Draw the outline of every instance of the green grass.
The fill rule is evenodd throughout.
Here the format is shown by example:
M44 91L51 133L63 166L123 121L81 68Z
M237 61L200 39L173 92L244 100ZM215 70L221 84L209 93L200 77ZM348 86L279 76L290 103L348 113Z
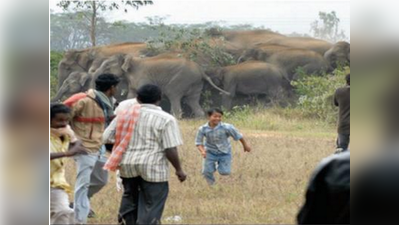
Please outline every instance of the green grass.
M222 122L230 123L241 129L250 130L251 132L264 131L276 131L290 135L290 134L304 136L325 136L331 134L331 131L335 129L335 125L325 121L311 119L304 117L299 109L289 108L282 108L276 107L267 109L258 107L254 108L245 107L237 108L226 112ZM184 120L184 123L190 126L198 127L207 122L206 118L194 120Z

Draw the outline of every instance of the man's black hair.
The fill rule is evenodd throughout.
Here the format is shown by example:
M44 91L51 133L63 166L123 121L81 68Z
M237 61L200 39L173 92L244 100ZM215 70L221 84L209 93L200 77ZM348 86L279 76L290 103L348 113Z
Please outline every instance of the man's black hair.
M350 73L346 75L345 79L347 84L350 85Z
M71 109L65 105L61 103L51 103L50 108L50 115L52 120L56 115L57 114L61 113L68 114L71 112Z
M160 88L158 86L150 84L148 84L139 88L137 92L137 98L141 103L148 104L153 104L159 101L161 101L162 97L162 92Z
M210 116L214 113L220 113L222 116L224 114L222 110L218 108L211 108L213 109L209 109L207 112L207 115Z
M95 81L96 86L96 90L103 92L107 91L108 90L113 86L116 86L120 81L120 80L116 75L112 74L100 74Z

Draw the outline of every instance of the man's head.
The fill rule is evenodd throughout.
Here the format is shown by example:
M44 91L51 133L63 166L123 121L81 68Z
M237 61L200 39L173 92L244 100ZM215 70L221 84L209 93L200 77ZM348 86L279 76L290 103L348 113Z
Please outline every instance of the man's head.
M350 74L347 74L345 78L347 85L350 85Z
M59 103L52 103L50 107L51 120L50 123L51 128L57 128L55 129L62 128L63 128L67 126L70 119L70 112L71 112L70 108L63 104Z
M222 120L223 112L221 109L217 108L214 108L207 111L208 119L211 126L213 125L214 126L218 125L221 121Z
M99 91L103 92L109 95L109 96L113 96L115 95L117 90L117 86L120 81L120 80L116 75L112 74L100 74L95 81L96 86L96 90Z
M160 102L162 98L162 92L160 88L158 86L150 84L148 84L139 88L137 92L137 99L140 103L145 104L152 104L159 105Z

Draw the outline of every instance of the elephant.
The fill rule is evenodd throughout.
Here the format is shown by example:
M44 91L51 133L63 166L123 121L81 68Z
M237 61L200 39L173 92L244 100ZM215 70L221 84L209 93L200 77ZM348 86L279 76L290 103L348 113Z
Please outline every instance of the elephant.
M334 45L324 40L323 40L307 37L277 37L272 39L271 39L263 43L270 45L280 45L289 47L294 48L305 49L314 51L322 55L323 55Z
M259 44L265 43L271 39L280 38L288 38L281 34L268 30L251 30L229 31L220 31L214 28L207 31L208 35L210 35L213 40L221 40L223 41L222 47L222 49L232 55L234 59L239 61L240 56L242 56L245 51L254 47ZM221 42L217 41L215 42Z
M252 47L257 44L262 43L264 43L274 38L283 38L287 37L283 35L269 30L254 30L232 31L221 31L217 29L213 28L207 31L207 32L210 36L215 37L224 37L225 40L230 42L237 46L239 46L243 49L246 49Z
M52 102L56 102L80 92L84 92L91 88L95 88L91 82L92 76L85 72L72 72L68 77L63 83L61 87L58 91L55 97L51 99ZM128 83L126 79L122 79L118 85L117 92L114 98L119 102L127 99L128 89Z
M69 76L71 73L76 72L87 72L89 67L95 58L95 53L87 49L83 49L85 50L70 50L65 53L63 59L59 62L58 67L58 89L60 89L64 82Z
M342 41L338 42L332 47L324 54L324 58L328 61L333 68L337 68L339 66L344 66L349 64L350 66L350 43Z
M144 52L147 47L145 43L137 42L128 42L124 43L102 46L98 46L90 48L79 50L70 50L66 52L63 58L60 62L58 68L58 88L60 88L64 81L70 73L75 72L88 72L90 73L89 69L100 66L103 60L112 55L119 53L124 53L133 55L138 56Z
M323 56L316 52L310 50L300 49L289 49L281 51L275 53L268 58L267 58L266 62L276 65L285 70L287 74L289 80L293 80L297 79L298 75L297 70L298 68L302 68L305 73L308 74L322 75L323 73L330 72L332 69L329 64L324 58Z
M236 58L238 58L242 53L242 48L241 48L233 43L225 40L219 37L213 37L209 38L205 38L193 39L189 44L185 43L182 43L172 47L166 52L153 52L149 51L144 55L147 57L151 57L163 55L175 55L175 57L183 57L190 60L194 61L203 67L209 67L214 64L215 64L215 59L212 59L207 49L211 49L214 51L220 50L229 54ZM224 63L222 61L216 63Z
M236 94L253 95L266 94L270 100L274 100L283 97L283 95L288 93L290 85L285 70L280 68L277 66L269 63L257 61L250 61L239 64L225 67L218 69L216 73L212 75L212 78L216 84L222 83L223 89L230 93L230 95L222 95L222 101L223 107L230 110L232 106L232 101Z
M290 47L279 45L273 45L265 44L261 43L263 44L258 44L251 48L245 51L242 56L238 59L238 63L250 60L267 61L267 59L275 53L289 49L293 49Z
M170 101L172 110L172 114L178 118L182 117L181 102L182 98L184 97L188 106L189 106L196 117L204 116L204 112L199 103L200 98L203 85L203 79L210 83L216 89L228 95L230 94L216 86L212 81L202 70L199 65L184 58L165 56L158 56L146 58L139 58L124 54L117 54L104 61L94 74L94 78L103 73L111 73L121 77L125 77L129 82L129 91L128 98L134 98L138 88L146 84L154 84L160 87L163 93Z
M61 101L63 97L68 97L73 95L74 94L88 90L90 85L90 79L91 79L90 75L86 72L73 72L69 74L69 75L64 81L60 88L59 88L57 93L55 97L50 100L53 102Z

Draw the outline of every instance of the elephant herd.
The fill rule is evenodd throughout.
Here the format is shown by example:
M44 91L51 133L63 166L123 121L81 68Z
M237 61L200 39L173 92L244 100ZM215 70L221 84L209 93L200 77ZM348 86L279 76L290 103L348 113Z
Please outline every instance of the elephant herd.
M96 47L80 50L68 50L59 64L58 73L58 91L52 101L59 101L76 93L85 91L94 86L94 81L97 76L104 73L111 73L117 75L121 80L116 98L120 101L135 97L136 91L140 86L147 84L154 84L159 86L170 103L171 112L179 118L184 114L181 106L182 98L191 111L192 116L199 117L205 115L199 101L205 84L221 94L223 106L228 109L232 107L232 102L237 95L257 95L262 94L271 99L276 98L282 93L289 94L291 90L290 81L295 80L298 76L297 72L299 67L307 74L319 75L330 72L339 65L350 65L350 44L346 42L338 42L334 44L314 38L290 37L266 30L234 31L222 31L211 29L207 32L210 37L211 45L221 47L226 52L235 57L237 64L228 66L212 68L205 67L201 62L208 62L210 58L205 56L193 62L182 51L176 50L149 57L146 43L137 43L133 42Z

